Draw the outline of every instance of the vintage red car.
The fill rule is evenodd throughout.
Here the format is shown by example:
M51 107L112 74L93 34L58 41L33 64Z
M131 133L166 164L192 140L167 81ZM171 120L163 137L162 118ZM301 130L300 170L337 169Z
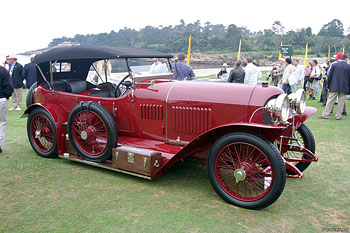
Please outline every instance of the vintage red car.
M37 83L30 88L27 98L28 107L24 114L28 119L27 127L28 137L31 145L38 155L49 158L60 157L129 174L152 180L162 175L180 160L187 159L197 160L208 168L208 176L213 188L221 198L227 202L244 208L257 209L264 208L275 202L284 189L286 178L301 178L304 171L312 161L316 161L314 137L304 121L316 112L316 108L306 107L305 94L303 90L289 96L283 93L281 89L262 83L256 86L237 84L227 84L212 82L184 81L172 80L171 55L147 49L73 46L53 49L35 57L37 68ZM162 66L163 71L157 74L149 74L152 58Z

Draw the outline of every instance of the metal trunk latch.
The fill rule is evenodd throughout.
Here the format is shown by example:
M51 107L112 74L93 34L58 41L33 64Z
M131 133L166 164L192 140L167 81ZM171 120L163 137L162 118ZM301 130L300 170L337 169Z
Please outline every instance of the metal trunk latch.
M128 163L134 163L134 153L130 152L128 152Z

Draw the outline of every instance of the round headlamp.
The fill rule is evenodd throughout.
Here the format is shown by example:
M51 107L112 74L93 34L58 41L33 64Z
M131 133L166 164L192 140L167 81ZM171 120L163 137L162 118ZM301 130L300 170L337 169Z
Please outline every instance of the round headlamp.
M290 108L290 103L289 98L287 94L281 94L276 98L269 101L266 106L266 109L271 112L276 114L278 118L279 118L281 123L285 123L288 121Z
M290 101L292 105L295 109L298 114L303 114L306 108L306 94L304 90L305 89L300 89L296 91L297 92L289 95Z

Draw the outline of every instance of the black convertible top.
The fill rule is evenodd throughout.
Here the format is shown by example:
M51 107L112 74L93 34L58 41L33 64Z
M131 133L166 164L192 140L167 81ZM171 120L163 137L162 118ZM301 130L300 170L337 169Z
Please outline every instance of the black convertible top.
M140 48L120 47L113 47L91 46L71 46L67 47L63 47L55 48L43 53L36 56L34 60L36 64L40 64L44 62L64 60L65 61L75 60L80 59L92 60L96 61L96 60L120 58L172 58L172 55L153 50Z
M86 46L71 46L67 47L63 47L55 48L41 54L35 55L34 61L41 69L37 68L37 84L44 82L43 74L48 81L50 78L50 60L52 63L59 62L67 62L71 64L70 72L53 72L53 80L66 79L85 80L92 64L97 61L107 59L111 59L144 58L172 58L172 55L153 50L140 48L116 47L87 46Z

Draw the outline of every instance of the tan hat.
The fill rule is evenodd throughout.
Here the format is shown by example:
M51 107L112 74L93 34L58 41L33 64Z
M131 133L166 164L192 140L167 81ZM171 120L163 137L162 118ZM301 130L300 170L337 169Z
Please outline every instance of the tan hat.
M17 56L13 54L10 55L5 58L9 60L13 59L11 60L17 60Z

